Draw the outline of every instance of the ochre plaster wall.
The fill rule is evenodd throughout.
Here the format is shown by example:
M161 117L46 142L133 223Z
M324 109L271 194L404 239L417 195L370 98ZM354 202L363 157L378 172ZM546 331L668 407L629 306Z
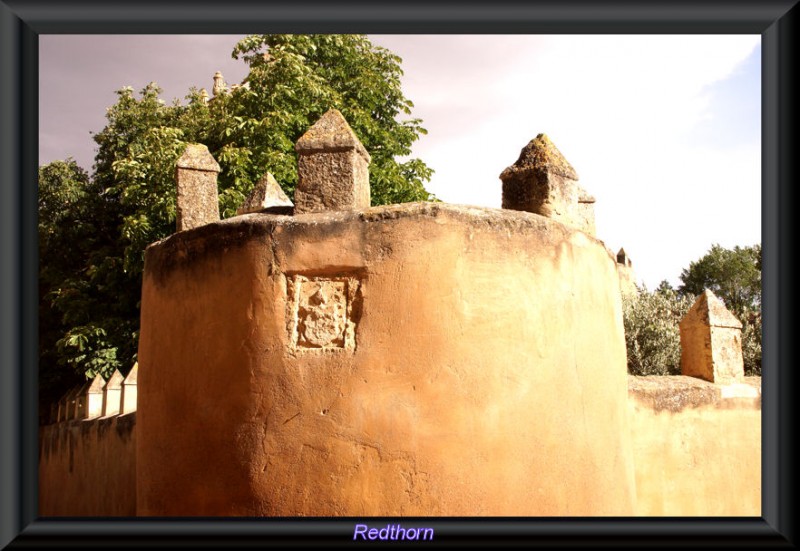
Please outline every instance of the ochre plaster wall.
M615 263L599 241L535 214L430 204L372 208L362 213L307 214L293 217L247 215L177 234L147 249L142 296L138 420L138 512L143 515L634 515L634 474L628 413L624 339ZM347 305L353 340L340 348L306 350L295 344L297 317L290 292L297 277L356 281L357 291Z
M124 415L84 421L72 421L40 427L39 478L39 516L136 516L136 412Z
M758 397L730 397L724 397L724 387L690 377L636 377L630 376L630 406L637 490L637 515L649 516L761 516L761 417L760 378L748 377L745 382Z

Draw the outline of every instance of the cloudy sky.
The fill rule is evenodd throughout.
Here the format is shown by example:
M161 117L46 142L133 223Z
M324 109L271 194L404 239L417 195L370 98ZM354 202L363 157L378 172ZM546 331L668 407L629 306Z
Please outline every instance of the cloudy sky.
M390 49L403 58L404 92L415 104L414 116L422 119L429 133L415 145L414 154L437 171L427 188L445 202L500 207L501 192L500 172L515 161L521 148L539 133L546 133L575 168L585 189L596 197L597 236L615 251L623 246L633 260L638 279L653 290L663 278L678 285L680 271L716 243L729 247L761 243L760 73L761 48L759 35L718 36L634 35L627 36L421 35L372 35L373 42ZM164 100L183 99L191 85L211 89L213 72L221 70L229 83L241 81L247 73L244 63L229 56L239 36L144 35L116 36L41 35L40 39L40 164L70 156L90 172L95 151L91 135L104 127L105 108L115 103L114 91L128 84L138 90L153 80L164 89Z

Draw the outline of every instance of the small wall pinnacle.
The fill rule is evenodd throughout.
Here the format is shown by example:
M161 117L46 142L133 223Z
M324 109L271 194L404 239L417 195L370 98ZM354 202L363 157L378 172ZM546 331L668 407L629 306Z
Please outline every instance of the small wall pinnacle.
M220 167L208 150L207 146L200 144L188 144L176 164L177 208L177 231L182 231L190 229L220 220L217 185L217 176L220 171Z
M681 345L681 371L683 375L696 377L720 384L729 384L740 382L744 376L743 359L741 347L741 323L710 290L706 290L697 297L695 302L679 324Z
M370 207L370 195L368 165L371 159L368 153L343 116L337 109L331 109L322 116L298 141L295 148L298 154L298 182L294 197L295 214L314 212L346 210L362 210Z
M594 206L594 198L577 184L578 176L574 169L545 134L539 134L522 149L516 162L501 173L502 187L502 208L530 212L542 215L579 229L591 235L595 235Z
M74 420L90 420L118 415L135 411L137 400L136 391L137 363L126 378L116 369L107 382L100 374L91 380L70 389L52 408L51 423L57 423Z
M237 215L260 212L270 212L278 214L292 214L293 203L286 195L271 173L267 172L261 178L255 185L250 194L236 212Z

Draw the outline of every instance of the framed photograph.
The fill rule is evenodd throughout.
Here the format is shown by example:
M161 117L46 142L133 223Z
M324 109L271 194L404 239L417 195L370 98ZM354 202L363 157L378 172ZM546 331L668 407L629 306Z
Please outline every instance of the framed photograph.
M357 545L361 540L391 539L401 524L415 527L414 537L433 545L539 545L582 547L621 545L755 546L794 544L793 507L793 388L789 319L793 283L793 202L797 94L792 53L795 43L797 8L792 0L761 5L756 2L642 3L508 2L495 5L466 5L457 7L446 4L293 4L275 1L261 6L250 2L216 5L183 2L58 5L36 1L0 0L0 546L112 546L115 544L232 547L309 544L319 547ZM158 508L171 496L179 495L185 488L154 481L145 501L155 511L170 511L143 517L87 517L82 512L70 517L52 517L42 514L39 467L44 447L40 437L40 418L45 413L39 402L39 238L37 225L40 200L37 169L52 158L41 158L42 150L59 152L49 147L40 129L61 113L39 108L43 82L49 86L45 94L51 98L52 83L44 72L60 64L54 52L61 50L63 66L72 54L88 65L96 35L154 35L153 45L173 35L247 35L262 33L366 33L378 45L422 66L426 57L431 65L421 72L414 92L404 90L422 112L411 110L438 130L450 125L454 134L469 134L472 123L480 129L479 135L497 137L491 144L456 139L412 154L438 163L432 167L443 175L426 190L445 202L479 206L467 214L453 206L437 207L434 216L491 218L491 224L506 224L489 211L497 207L526 210L512 206L514 180L524 164L525 149L512 164L521 147L540 147L530 155L547 155L551 168L565 187L579 180L569 162L583 175L584 167L590 176L582 179L578 202L582 209L595 201L592 182L614 177L613 162L606 173L586 165L599 165L602 154L581 149L565 136L604 106L608 111L587 125L596 141L614 141L626 131L640 132L642 144L648 144L661 152L647 156L647 145L635 153L642 158L626 161L629 174L627 184L620 179L619 194L609 201L622 201L623 194L632 195L637 178L643 181L635 197L625 198L634 209L637 201L660 205L662 210L679 210L693 192L702 201L748 206L742 197L748 170L759 160L761 181L760 198L754 191L749 203L761 202L760 234L762 256L763 374L761 381L761 516L644 516L638 509L629 516L610 513L595 516L498 516L503 499L478 484L473 496L486 495L488 514L474 517L430 517L410 506L406 517L342 517L320 507L321 515L304 518L253 515L247 517L171 516L180 506ZM731 159L723 173L709 174L708 190L681 188L681 172L702 170L703 155L709 154L699 144L703 133L747 124L758 119L757 112L744 113L735 101L722 115L728 124L705 131L699 122L697 133L670 151L676 167L658 167L670 140L680 139L682 130L660 134L658 129L697 107L693 102L699 94L683 94L680 86L671 86L669 65L707 46L699 37L731 39L708 56L718 60L719 76L713 74L715 68L696 63L694 72L704 73L708 86L730 76L734 64L749 60L751 69L761 72L760 125L752 123L753 132L761 131L760 153L756 146ZM271 315L277 319L286 310L291 357L317 365L319 358L351 354L365 343L359 342L366 268L343 266L334 272L309 268L303 262L289 260L291 246L283 254L280 269L287 274L283 292L289 297ZM530 95L548 106L524 105L528 90L548 84L526 80L521 69L525 62L513 50L538 36L562 56L583 36L596 55L581 64L558 67L557 56L538 61L559 83L550 91ZM435 82L426 88L420 81L436 81L436 62L444 64L458 56L447 58L442 51L462 49L464 66L474 66L475 73L458 84L469 89L471 80L482 78L493 80L496 95L473 99L467 93L458 102L448 90L449 97L434 98ZM635 89L641 81L660 89L652 103L619 102L612 86L600 86L605 76L597 69L597 58L615 55L613 46L603 50L601 44L629 39L633 49L642 44L658 44L610 76L621 89ZM296 148L300 155L339 154L332 162L353 166L357 182L360 162L371 160L358 140L333 139L339 145L329 151L318 132L350 127L336 118L342 115L326 113L319 123L324 129L306 134ZM207 149L179 161L176 179L180 182L182 169L201 171L192 186L214 181L220 165L204 159ZM149 262L176 263L194 245L180 237L149 249ZM518 120L525 126L518 134L505 127L493 126L485 112L501 112L504 101L520 110ZM208 86L212 100L219 94L236 94L250 85L237 74L233 86L210 72L200 86ZM152 320L170 316L152 305L173 293L146 281L142 308ZM525 146L538 132L549 132L548 124L568 111L569 100L575 102L574 119L552 140L562 149L561 152L542 134ZM159 339L159 330L146 332L145 360L169 361L158 354L170 340ZM363 412L389 398L380 391L350 390L365 403L363 410L349 409L349 416L369 415ZM628 109L652 120L653 133L642 131L643 126L624 125L622 110ZM594 497L583 501L624 500L625 490L613 482L604 498L598 482ZM155 449L196 453L189 443L181 449L180 438L153 440ZM607 458L599 445L586 448L594 455L578 459L588 465L616 461L612 452ZM576 210L578 229L595 234L594 211ZM498 147L507 160L483 175L479 156L493 156ZM358 462L384 461L386 451L364 444ZM598 228L597 239L607 238L619 263L617 247L628 245L622 234L605 235ZM221 204L229 216L245 200L233 190ZM459 196L456 184L477 173L487 187L462 189ZM223 425L208 424L221 451L228 441ZM700 217L702 207L674 213L674 225L681 225L682 217ZM641 251L648 243L642 215L632 223L642 228L636 238ZM314 198L299 203L295 192L295 213L314 212ZM276 401L282 427L295 420L280 400ZM726 230L735 241L747 225L740 213L732 211L743 222ZM178 230L182 224L193 224L188 213L193 206L179 206ZM73 88L58 93L89 96L77 76ZM554 466L567 487L571 482L571 467ZM571 91L585 86L594 90L595 103ZM681 265L666 239L660 243L664 256ZM420 307L421 327L438 306ZM86 38L74 55L66 46L73 38ZM321 454L322 462L330 451L307 446L302 453ZM209 91L197 90L192 101L209 102ZM448 491L431 487L431 499L446 499ZM523 503L525 491L508 494L509 503ZM208 465L195 464L187 476L201 476ZM171 412L173 404L163 401L150 411ZM652 274L640 274L650 289L659 284ZM685 37L680 51L670 42L671 34ZM609 219L625 216L623 207L606 211ZM91 161L90 154L76 147L85 169ZM609 429L604 423L583 427L587 433ZM192 336L202 354L208 354L200 334ZM387 251L402 249L402 239L397 244L382 241ZM141 453L151 469L161 458ZM412 178L422 174L418 165L406 165ZM402 464L410 459L389 453L390 460ZM182 383L165 379L165 388L178 388ZM264 350L278 349L282 342L263 344ZM597 146L621 155L631 152L616 151L610 144ZM656 173L651 184L645 172L651 165ZM279 199L282 214L287 207L288 196ZM504 45L490 50L489 37ZM572 293L594 295L588 286ZM225 384L210 376L202 384ZM491 410L503 421L511 413ZM237 433L235 437L248 442L252 435ZM675 231L672 247L679 248L678 230ZM132 428L124 424L114 425L116 432ZM271 465L278 473L292 465ZM372 287L373 298L383 292L380 286ZM386 221L400 218L394 211L386 215ZM595 324L591 319L563 323ZM173 98L188 90L169 90ZM466 267L471 270L482 268L479 261ZM198 498L184 495L177 504ZM570 400L570 392L562 392L560 400ZM280 164L272 169L281 181ZM322 406L319 415L335 414ZM358 182L352 199L358 205ZM123 393L123 377L118 374L120 393ZM738 195L738 204L723 194ZM154 418L139 420L152 427ZM258 185L271 185L265 175ZM304 184L301 175L296 183L299 191ZM523 445L520 453L536 453ZM506 74L493 70L505 64ZM245 56L258 50L242 48ZM514 373L506 374L509 381L516 381ZM529 126L540 120L544 128ZM305 168L324 173L327 168ZM218 238L209 233L207 244ZM181 316L166 323L181 323ZM714 180L715 177L729 184L727 187ZM411 484L428 484L417 478ZM487 400L497 398L487 390ZM146 55L157 56L156 47ZM324 493L325 481L316 492Z

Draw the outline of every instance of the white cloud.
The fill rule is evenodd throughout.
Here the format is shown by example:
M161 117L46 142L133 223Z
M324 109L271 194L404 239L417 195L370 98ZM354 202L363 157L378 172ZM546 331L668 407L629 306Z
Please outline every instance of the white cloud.
M412 41L398 41L388 45L404 58L405 91L416 103L415 115L422 118L431 134L420 141L414 152L437 171L428 188L446 202L500 206L500 171L515 161L520 149L539 132L546 132L576 169L586 190L596 196L598 237L615 249L623 245L634 260L637 275L652 289L664 277L675 283L681 268L704 253L712 243L748 245L760 241L760 137L756 135L735 148L688 139L700 122L708 121L713 100L709 87L730 77L759 44L759 36L658 36L426 37L428 49L403 48Z

